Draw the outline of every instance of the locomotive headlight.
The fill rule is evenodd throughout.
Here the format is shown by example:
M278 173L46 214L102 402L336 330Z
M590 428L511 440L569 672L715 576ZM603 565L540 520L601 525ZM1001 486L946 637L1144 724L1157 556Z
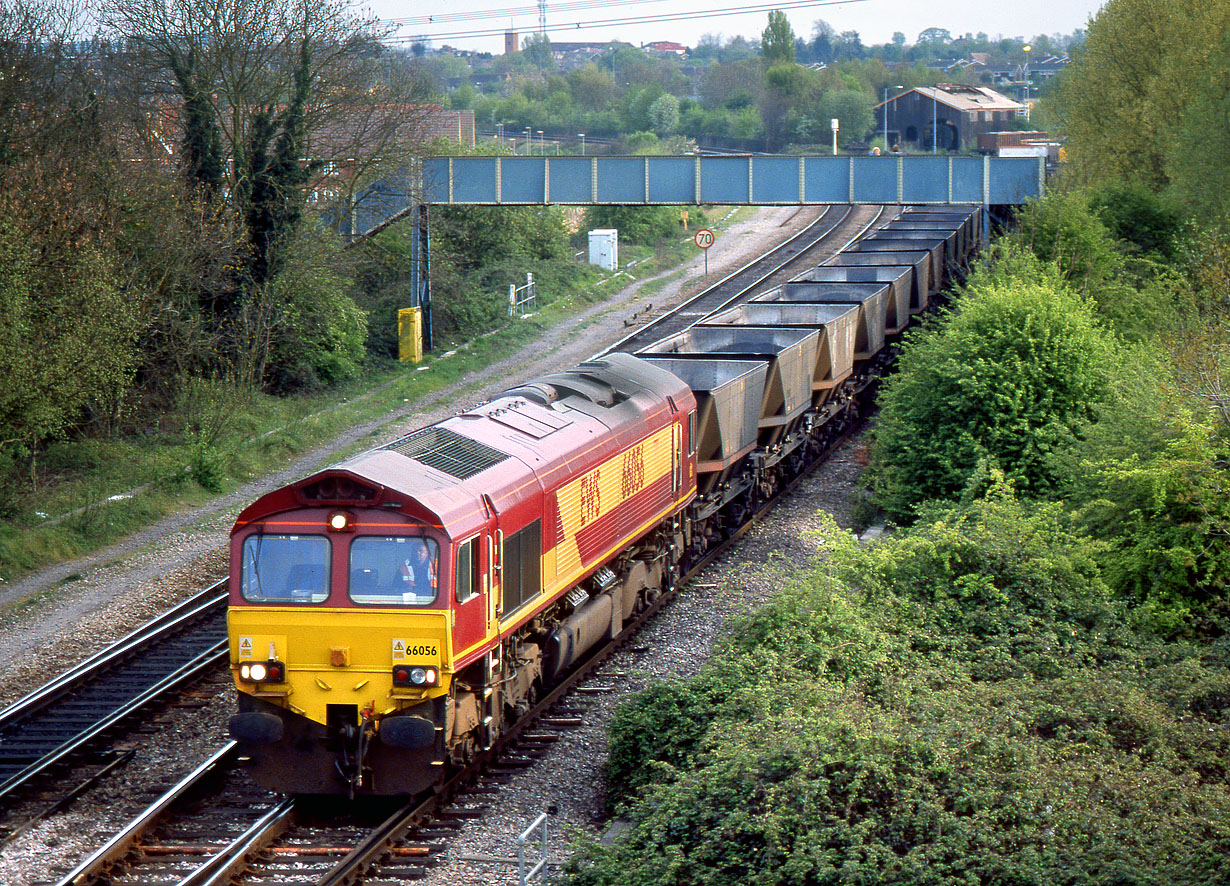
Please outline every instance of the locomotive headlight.
M270 660L266 662L242 662L239 667L239 673L240 679L247 682L264 683L282 683L285 675L285 667L280 661Z
M344 531L349 527L350 523L349 515L341 511L330 514L328 521L328 525L330 530L339 532Z

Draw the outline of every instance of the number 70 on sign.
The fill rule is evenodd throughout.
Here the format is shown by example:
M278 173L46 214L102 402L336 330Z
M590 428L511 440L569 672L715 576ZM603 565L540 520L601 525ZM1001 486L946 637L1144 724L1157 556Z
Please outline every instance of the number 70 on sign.
M695 245L704 251L705 261L705 274L707 277L708 271L708 250L714 243L715 237L712 231L708 229L702 228L696 231L693 238Z

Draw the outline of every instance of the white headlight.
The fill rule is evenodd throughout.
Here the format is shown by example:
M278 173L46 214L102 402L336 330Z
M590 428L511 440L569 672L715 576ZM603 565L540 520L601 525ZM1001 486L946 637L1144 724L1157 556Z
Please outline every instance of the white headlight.
M258 682L264 680L267 675L267 669L265 665L260 663L253 663L249 669L249 679Z
M427 680L427 672L424 668L416 667L411 670L410 676L411 682L417 685L423 685Z

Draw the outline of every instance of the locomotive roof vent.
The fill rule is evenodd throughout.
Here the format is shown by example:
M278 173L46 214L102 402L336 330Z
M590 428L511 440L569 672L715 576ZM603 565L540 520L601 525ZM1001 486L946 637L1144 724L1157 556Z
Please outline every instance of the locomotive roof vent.
M418 431L382 447L437 469L457 479L465 480L508 459L508 455L482 443L461 435L447 428L433 426Z

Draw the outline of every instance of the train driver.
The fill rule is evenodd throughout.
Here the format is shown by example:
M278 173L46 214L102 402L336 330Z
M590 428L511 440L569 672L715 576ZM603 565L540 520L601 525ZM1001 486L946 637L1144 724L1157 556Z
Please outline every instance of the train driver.
M434 540L421 537L359 537L352 542L350 553L350 598L359 604L387 605L393 603L424 605L435 601L437 592L438 546Z
M431 557L426 542L421 541L412 548L411 557L405 558L398 572L403 588L403 602L415 602L430 601L435 599L437 587L437 564L435 558Z

